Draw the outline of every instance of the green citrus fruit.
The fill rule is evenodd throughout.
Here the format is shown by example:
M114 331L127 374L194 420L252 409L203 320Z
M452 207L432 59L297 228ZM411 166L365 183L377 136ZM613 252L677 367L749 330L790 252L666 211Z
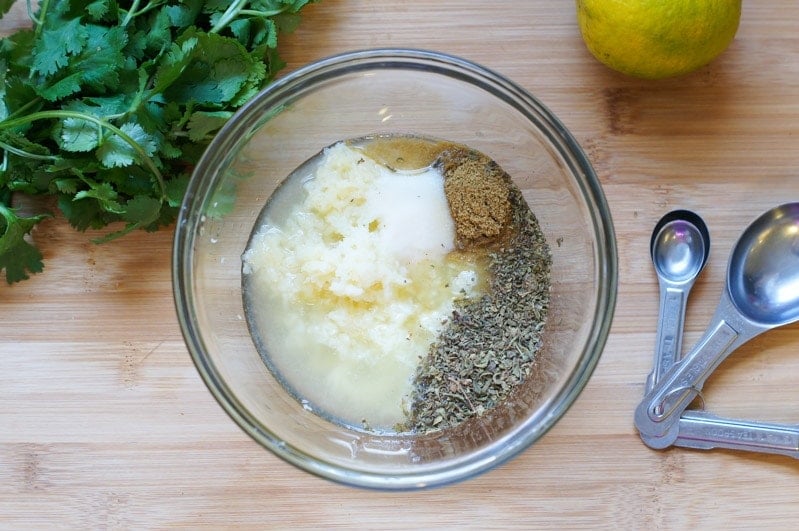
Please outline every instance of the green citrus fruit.
M599 61L616 70L635 77L657 79L685 74L709 63L728 47L738 29L741 13L741 0L577 0L577 17L583 39L589 50Z

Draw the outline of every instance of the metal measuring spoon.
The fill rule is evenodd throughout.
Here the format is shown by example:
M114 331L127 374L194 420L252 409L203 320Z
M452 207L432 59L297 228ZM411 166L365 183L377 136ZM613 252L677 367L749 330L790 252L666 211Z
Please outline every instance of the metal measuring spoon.
M679 435L674 442L674 446L706 450L720 448L783 455L799 459L799 425L772 423L725 418L717 416L705 411L690 410L684 412L679 419Z
M730 353L747 341L765 331L799 320L799 203L788 203L769 210L754 221L743 233L734 247L729 260L725 289L710 325L704 335L683 360L673 366L644 398L635 411L634 420L644 442L652 448L664 448L672 445L679 435L679 420L682 413L701 390L707 378Z
M646 389L647 394L668 370L677 362L680 357L686 306L688 295L697 277L706 264L710 249L710 241L709 232L703 220L696 213L686 210L674 210L663 216L654 228L650 243L650 254L658 278L660 291L659 314L653 368L647 378Z

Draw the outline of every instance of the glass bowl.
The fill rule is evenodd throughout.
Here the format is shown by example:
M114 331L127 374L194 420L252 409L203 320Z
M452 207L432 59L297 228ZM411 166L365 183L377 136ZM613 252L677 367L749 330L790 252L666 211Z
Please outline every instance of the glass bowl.
M189 351L204 382L221 406L248 435L283 459L311 473L343 484L377 489L404 490L439 486L470 478L514 457L540 439L565 413L587 383L603 350L611 323L617 291L617 252L610 213L597 177L575 139L552 113L522 88L498 74L466 60L435 52L404 49L377 49L343 54L310 64L271 84L234 115L217 135L197 165L187 191L176 228L173 261L174 294L179 321ZM265 202L290 173L322 149L343 139L360 138L376 134L413 134L460 143L490 156L513 178L537 218L552 250L552 280L549 313L532 377L506 403L459 427L424 435L375 433L345 426L314 413L287 391L262 360L249 332L242 299L242 254Z

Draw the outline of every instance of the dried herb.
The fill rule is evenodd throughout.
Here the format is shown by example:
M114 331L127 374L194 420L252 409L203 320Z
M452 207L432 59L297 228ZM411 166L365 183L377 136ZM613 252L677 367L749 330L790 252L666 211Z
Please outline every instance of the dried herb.
M541 344L541 338L549 304L551 277L551 252L537 220L518 188L511 184L509 192L512 209L514 234L503 247L489 254L490 287L488 293L477 299L458 302L449 321L421 364L416 377L410 417L406 428L418 432L426 432L453 427L467 419L481 415L504 401L513 390L524 382L529 374Z

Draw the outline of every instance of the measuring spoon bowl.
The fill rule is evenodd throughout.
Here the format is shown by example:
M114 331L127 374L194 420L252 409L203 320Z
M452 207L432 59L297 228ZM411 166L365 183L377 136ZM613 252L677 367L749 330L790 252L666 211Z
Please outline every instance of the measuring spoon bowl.
M701 390L707 378L730 353L747 341L767 330L799 320L799 203L788 203L769 210L747 227L734 247L729 260L725 289L710 325L702 338L684 358L673 366L644 398L635 411L634 421L643 439L662 447L672 445L679 435L679 417Z
M696 279L706 264L710 250L710 241L709 232L703 219L695 213L687 210L674 210L664 215L656 225L653 231L650 243L650 252L653 265L658 278L660 291L659 312L653 368L647 379L646 392L650 391L654 386L679 358L681 350L685 313L688 295Z
M780 326L796 321L799 317L799 203L790 203L771 210L759 218L750 226L736 245L729 261L727 285L733 302L738 310L748 319L765 325Z
M656 225L653 231L650 243L650 250L652 261L659 279L671 285L691 284L704 267L709 255L710 243L709 232L705 223L700 216L690 210L674 210L664 215Z

